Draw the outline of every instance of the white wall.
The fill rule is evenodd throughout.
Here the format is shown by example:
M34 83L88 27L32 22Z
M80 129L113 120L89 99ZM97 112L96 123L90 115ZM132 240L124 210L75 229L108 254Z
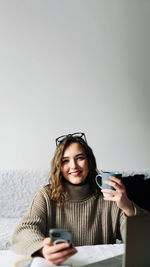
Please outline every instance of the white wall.
M95 153L99 169L107 170L113 168L133 169L150 168L149 154L150 148L150 59L150 1L130 0L39 0L0 0L0 168L49 168L51 159L55 149L55 137L68 133L79 131L85 132L90 145Z

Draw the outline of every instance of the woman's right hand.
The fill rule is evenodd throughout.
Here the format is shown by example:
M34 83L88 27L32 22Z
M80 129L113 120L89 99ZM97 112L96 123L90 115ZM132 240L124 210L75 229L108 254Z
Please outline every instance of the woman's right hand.
M70 247L69 243L67 242L61 243L54 245L53 245L51 240L49 237L44 239L43 246L39 251L42 256L51 263L55 265L59 265L73 255L77 252L76 248L74 247Z

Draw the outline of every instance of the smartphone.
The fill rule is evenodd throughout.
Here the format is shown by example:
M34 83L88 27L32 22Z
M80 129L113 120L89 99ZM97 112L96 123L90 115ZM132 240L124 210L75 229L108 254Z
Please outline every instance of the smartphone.
M57 229L51 229L49 230L49 234L51 238L53 244L64 243L62 242L67 242L71 245L69 246L72 246L72 235L71 231L70 231L66 229L59 229L55 228Z

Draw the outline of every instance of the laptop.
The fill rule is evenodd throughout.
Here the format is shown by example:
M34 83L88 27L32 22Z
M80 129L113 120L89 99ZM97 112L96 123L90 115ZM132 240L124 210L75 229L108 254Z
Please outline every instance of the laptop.
M125 251L124 255L121 255L91 264L87 264L86 267L104 267L108 266L113 267L150 267L150 214L144 214L146 215L141 215L137 216L127 217L126 224L126 236L125 247Z

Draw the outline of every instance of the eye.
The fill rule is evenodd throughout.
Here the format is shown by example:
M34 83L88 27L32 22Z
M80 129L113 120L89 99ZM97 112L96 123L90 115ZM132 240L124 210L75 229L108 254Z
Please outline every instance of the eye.
M70 160L65 159L67 160L62 160L61 164L62 163L63 164L68 162Z
M82 160L86 158L82 156L80 156L76 158L78 159L76 160Z

